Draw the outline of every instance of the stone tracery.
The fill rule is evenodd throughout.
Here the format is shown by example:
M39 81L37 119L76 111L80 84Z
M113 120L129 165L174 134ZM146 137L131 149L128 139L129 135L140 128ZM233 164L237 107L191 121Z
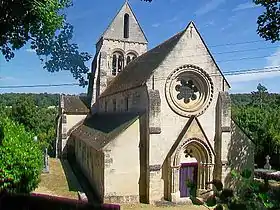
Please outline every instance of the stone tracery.
M197 95L195 94L199 91L198 89L194 84L192 80L189 80L187 81L183 79L181 79L180 82L181 84L176 85L175 88L177 92L180 92L177 95L177 99L179 100L184 99L184 103L188 103L192 100L196 100L197 99Z
M171 73L167 79L165 88L165 92L168 103L172 110L180 115L188 117L194 115L196 116L201 114L207 109L210 104L212 100L214 90L212 81L209 75L202 69L196 66L192 65L185 65L178 68Z

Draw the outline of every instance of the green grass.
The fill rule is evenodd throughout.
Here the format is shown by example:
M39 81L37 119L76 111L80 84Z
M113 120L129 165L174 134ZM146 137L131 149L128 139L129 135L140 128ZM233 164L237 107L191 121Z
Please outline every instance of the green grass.
M69 165L68 162L63 161L62 163L59 159L50 158L49 161L50 173L41 175L41 180L38 187L34 192L37 193L47 194L49 195L65 197L74 199L78 199L77 192L81 190L81 188L75 176L71 170Z

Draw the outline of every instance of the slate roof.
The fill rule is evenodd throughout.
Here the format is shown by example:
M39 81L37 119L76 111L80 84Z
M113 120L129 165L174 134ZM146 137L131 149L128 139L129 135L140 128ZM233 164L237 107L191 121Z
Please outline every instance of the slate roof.
M85 120L82 125L81 125L73 131L71 135L75 137L84 141L97 150L101 149L105 146L127 128L138 118L139 114L135 113L114 113L112 114L95 114L86 119Z
M186 29L184 31L180 32L166 41L138 57L127 65L122 72L117 75L111 83L100 96L101 97L123 91L129 89L137 87L145 84L145 82L149 79L153 72L162 62L166 57L173 49L176 45L184 33Z
M64 106L64 113L69 114L85 114L89 113L89 102L88 97L84 96L77 96L67 95L63 95L62 98Z

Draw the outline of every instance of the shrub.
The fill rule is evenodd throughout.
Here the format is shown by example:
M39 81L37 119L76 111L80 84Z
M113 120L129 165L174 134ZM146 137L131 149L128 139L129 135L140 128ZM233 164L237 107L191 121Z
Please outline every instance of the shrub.
M43 156L41 148L39 143L33 141L34 134L26 131L23 126L18 124L14 122L8 118L2 118L0 121L1 139L0 144L0 191L5 190L9 192L22 193L28 193L35 189L38 186L40 174L42 170L43 162Z
M242 210L240 209L252 210L278 209L278 204L269 189L265 187L261 183L257 182L252 179L252 173L248 170L246 170L241 173L238 173L232 170L232 176L238 184L235 191L231 189L225 189L221 181L219 180L214 180L207 184L212 184L216 189L213 195L209 196L209 197L204 205L211 207L214 207L215 210L221 210L225 209L234 210Z

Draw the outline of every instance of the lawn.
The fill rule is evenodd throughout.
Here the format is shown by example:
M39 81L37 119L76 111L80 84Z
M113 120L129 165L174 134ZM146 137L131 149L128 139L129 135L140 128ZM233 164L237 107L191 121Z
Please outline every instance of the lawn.
M34 192L37 193L47 194L50 195L63 197L75 199L78 199L77 192L82 190L67 161L62 162L58 159L50 158L49 160L49 164L50 172L46 174L42 174L41 176L41 180L38 187Z
M49 161L50 173L41 175L41 181L38 187L34 192L37 193L46 194L50 195L63 197L75 199L78 199L77 192L82 190L80 185L72 171L67 161L62 162L58 159L50 158ZM139 204L121 204L121 210L128 210L132 209L137 210L177 210L207 210L207 208L203 207L188 205L181 205L175 206L167 205L163 206Z

